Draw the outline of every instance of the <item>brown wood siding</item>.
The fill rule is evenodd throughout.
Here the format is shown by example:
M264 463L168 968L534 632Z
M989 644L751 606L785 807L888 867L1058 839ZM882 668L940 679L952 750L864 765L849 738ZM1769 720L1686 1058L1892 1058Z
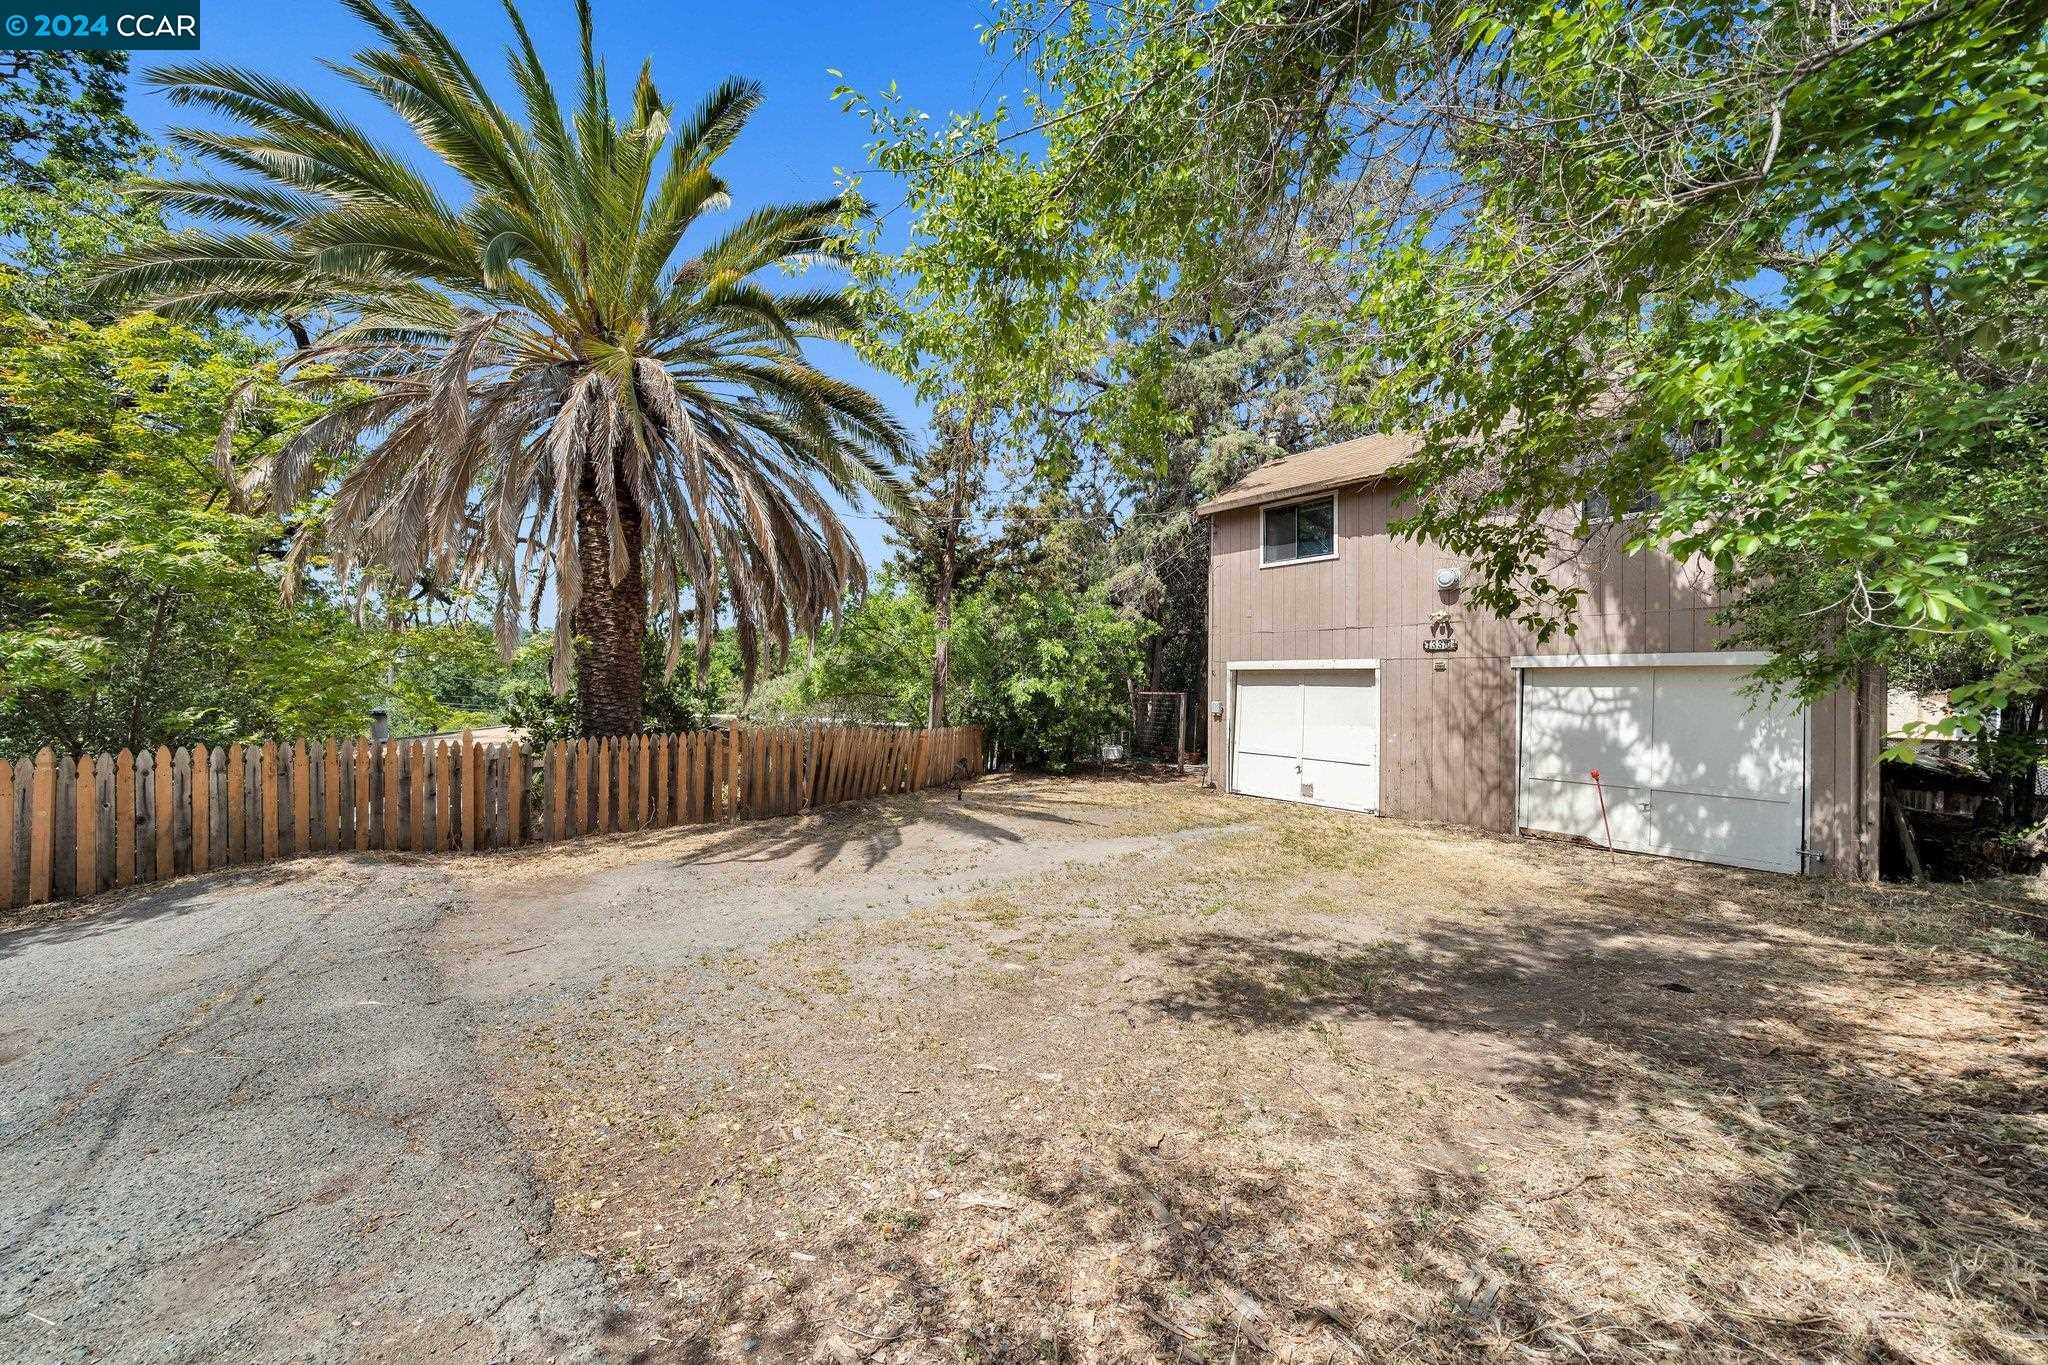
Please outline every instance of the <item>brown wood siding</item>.
M1259 508L1238 509L1211 517L1208 693L1227 713L1209 717L1208 749L1215 782L1228 791L1231 662L1378 658L1381 713L1381 806L1387 816L1512 831L1515 819L1517 693L1510 659L1516 655L1686 653L1712 651L1727 632L1711 618L1724 601L1705 566L1656 553L1622 554L1615 546L1590 548L1574 569L1586 590L1576 636L1538 643L1532 631L1466 607L1463 593L1436 590L1435 570L1464 565L1445 552L1393 537L1387 528L1402 512L1398 486L1382 484L1339 494L1335 560L1261 568ZM1877 819L1876 753L1882 746L1884 680L1873 671L1856 687L1823 698L1810 709L1807 846L1824 854L1822 875L1868 879L1876 875ZM1459 647L1449 655L1424 653L1432 613L1447 610Z

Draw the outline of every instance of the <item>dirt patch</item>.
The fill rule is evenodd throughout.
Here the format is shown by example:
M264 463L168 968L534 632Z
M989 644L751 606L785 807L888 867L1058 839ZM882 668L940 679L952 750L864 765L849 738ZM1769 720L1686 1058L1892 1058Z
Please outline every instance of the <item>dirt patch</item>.
M1354 818L1166 785L1086 781L976 789L950 825L919 797L846 830L820 821L725 835L721 862L661 853L658 876L635 863L636 915L688 918L712 866L771 923L791 898L840 907L791 933L686 957L675 929L622 972L497 1036L503 1098L555 1192L557 1247L602 1257L626 1306L614 1346L653 1360L1659 1359L2043 1360L2048 1063L2042 950L2021 928L2048 909L2038 885L1959 895L1846 888ZM547 929L548 898L507 895L521 933ZM957 843L964 818L1024 834Z

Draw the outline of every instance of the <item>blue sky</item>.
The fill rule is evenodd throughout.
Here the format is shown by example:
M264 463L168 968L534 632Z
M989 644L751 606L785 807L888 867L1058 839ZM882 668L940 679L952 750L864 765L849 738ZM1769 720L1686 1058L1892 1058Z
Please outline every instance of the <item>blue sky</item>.
M770 4L594 0L595 26L617 96L628 95L642 60L652 58L655 82L667 100L689 108L728 74L752 78L764 86L766 101L720 166L734 190L734 216L759 203L823 198L834 190L834 168L862 169L866 127L830 101L837 68L854 87L874 91L894 80L916 106L937 112L981 103L996 83L1016 75L983 51L978 34L988 10L975 0L899 0L883 3L783 0ZM342 59L369 43L368 31L335 0L205 0L200 58L251 67L330 96L343 110L401 146L416 146L403 124L381 118L371 101L320 65L320 58ZM416 0L463 48L486 77L499 74L509 29L498 0ZM572 0L522 0L521 12L563 87L572 81L578 41ZM863 366L850 355L818 350L822 367L869 384L906 422L923 429L913 401L900 384ZM131 94L131 113L152 132L191 119L138 80ZM882 559L880 521L863 514L850 523L872 564ZM133 55L137 75L155 65L192 59L193 53L145 52ZM870 178L869 194L891 203L883 182Z

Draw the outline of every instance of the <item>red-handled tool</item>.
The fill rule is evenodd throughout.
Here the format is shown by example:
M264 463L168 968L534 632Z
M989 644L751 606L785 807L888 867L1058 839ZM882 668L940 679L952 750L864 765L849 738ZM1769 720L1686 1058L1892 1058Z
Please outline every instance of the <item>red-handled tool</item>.
M1611 825L1605 800L1600 772L1597 768L1590 770L1591 778L1595 785L1598 796L1611 859L1615 852L1613 843Z

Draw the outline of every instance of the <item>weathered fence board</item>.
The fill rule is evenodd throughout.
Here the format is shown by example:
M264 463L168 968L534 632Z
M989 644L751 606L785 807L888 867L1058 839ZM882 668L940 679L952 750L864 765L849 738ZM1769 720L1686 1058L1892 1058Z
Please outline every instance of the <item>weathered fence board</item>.
M92 894L181 875L316 853L380 850L471 853L576 837L798 814L846 800L912 791L982 770L982 733L973 727L935 731L804 725L555 742L541 746L478 743L468 731L455 740L294 740L68 757L49 751L0 765L0 908Z

